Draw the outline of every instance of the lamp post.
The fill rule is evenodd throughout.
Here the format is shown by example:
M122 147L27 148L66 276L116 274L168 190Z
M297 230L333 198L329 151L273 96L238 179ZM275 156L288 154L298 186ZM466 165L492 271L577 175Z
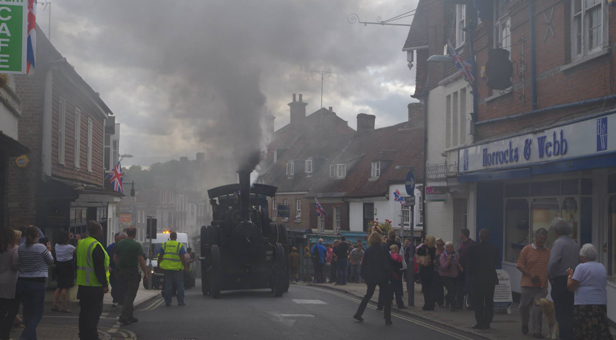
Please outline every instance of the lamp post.
M414 255L414 206L415 198L414 193L410 193L411 197L410 205L411 203L410 214L410 224L409 222L410 230L410 237L412 253L408 257L414 260L409 262L411 264L407 263L407 267L406 276L407 284L408 306L413 307L414 305L414 284L415 280ZM395 170L408 169L411 173L415 168L411 166L395 166ZM401 216L401 233L402 239L404 242L404 224L402 220L402 213ZM405 254L406 256L406 249Z

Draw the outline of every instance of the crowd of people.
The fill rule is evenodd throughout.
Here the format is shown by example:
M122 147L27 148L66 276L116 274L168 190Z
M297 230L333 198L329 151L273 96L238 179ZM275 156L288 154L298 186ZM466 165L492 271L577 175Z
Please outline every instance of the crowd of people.
M146 280L147 273L141 245L135 241L136 228L128 228L125 232L116 234L115 242L105 249L100 242L103 234L103 227L95 221L88 221L87 233L75 235L62 230L57 233L54 248L37 226L27 226L18 231L11 228L0 228L0 339L9 339L11 328L23 327L19 340L37 340L36 329L43 316L47 281L50 273L53 275L52 280L57 282L51 310L60 313L71 313L67 305L69 290L77 284L77 296L79 303L79 338L86 340L99 338L97 327L102 313L104 295L108 293L111 283L114 306L122 304L122 314L119 321L125 325L139 321L133 315L133 303L141 277L139 266ZM23 321L18 315L21 306Z
M473 240L468 229L462 229L457 251L452 242L428 235L419 246L415 247L407 239L403 248L394 232L386 236L377 231L371 233L368 239L368 247L362 254L359 264L360 275L367 286L367 291L354 317L358 321L363 321L362 315L375 290L379 285L379 297L376 310L384 310L384 317L387 325L391 325L391 305L394 300L400 308L404 308L402 283L406 269L418 271L425 302L422 309L427 311L434 310L438 306L455 312L465 308L474 311L476 323L471 327L478 330L491 328L494 312L494 291L499 282L497 271L501 264L499 248L490 243L490 231L484 228L478 232L479 243ZM541 305L547 303L548 288L551 284L551 297L560 339L612 339L607 312L607 271L603 264L597 262L598 254L595 245L585 244L581 247L570 237L573 227L567 220L555 218L550 228L557 238L549 249L546 245L548 230L541 228L535 231L533 243L523 247L516 266L522 275L520 300L521 332L543 340ZM311 250L330 249L320 241ZM333 251L334 257L339 246L336 241ZM348 264L357 263L350 255ZM337 264L325 257L324 261ZM344 274L343 270L336 273Z
M319 239L318 242L305 250L304 259L304 273L305 277L309 277L312 272L310 267L310 263L314 271L314 282L319 283L329 282L335 285L345 285L349 282L361 283L361 277L360 270L364 255L363 245L360 239L356 244L346 240L345 236L341 236L339 240L334 241L333 244L323 244L323 239ZM297 260L293 251L289 256L290 269L299 268L299 264L290 264Z

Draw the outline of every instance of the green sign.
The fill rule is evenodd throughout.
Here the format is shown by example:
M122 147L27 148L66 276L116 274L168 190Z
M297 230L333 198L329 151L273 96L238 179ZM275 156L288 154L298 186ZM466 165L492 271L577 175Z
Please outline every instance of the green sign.
M28 11L27 4L27 0L0 0L0 73L26 74L27 45L27 17Z

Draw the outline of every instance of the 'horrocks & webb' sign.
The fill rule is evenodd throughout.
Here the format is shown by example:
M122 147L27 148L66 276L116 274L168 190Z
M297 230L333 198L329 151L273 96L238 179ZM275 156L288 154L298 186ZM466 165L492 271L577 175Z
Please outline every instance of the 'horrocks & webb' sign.
M459 173L465 173L482 170L506 168L529 164L533 164L608 153L616 151L616 138L609 138L610 129L616 129L616 114L587 120L539 132L496 141L459 150L458 158L459 162Z

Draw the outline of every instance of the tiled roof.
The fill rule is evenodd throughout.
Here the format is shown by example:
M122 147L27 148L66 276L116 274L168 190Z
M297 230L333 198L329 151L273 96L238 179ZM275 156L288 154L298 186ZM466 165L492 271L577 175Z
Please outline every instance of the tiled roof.
M333 164L346 164L346 177L342 179L337 179L326 176L321 176L318 182L309 193L308 196L324 197L329 196L334 192L349 198L370 197L388 194L390 184L403 183L406 175L407 170L396 170L394 166L413 166L416 178L419 183L423 180L423 162L424 158L423 151L424 133L422 127L411 128L405 127L408 123L403 123L392 126L358 133L354 139L336 158ZM371 165L373 161L381 161L380 176L375 179L371 178Z
M428 29L429 11L429 7L428 2L431 0L420 0L416 9L410 29L407 38L403 47L403 49L424 46L428 46Z

